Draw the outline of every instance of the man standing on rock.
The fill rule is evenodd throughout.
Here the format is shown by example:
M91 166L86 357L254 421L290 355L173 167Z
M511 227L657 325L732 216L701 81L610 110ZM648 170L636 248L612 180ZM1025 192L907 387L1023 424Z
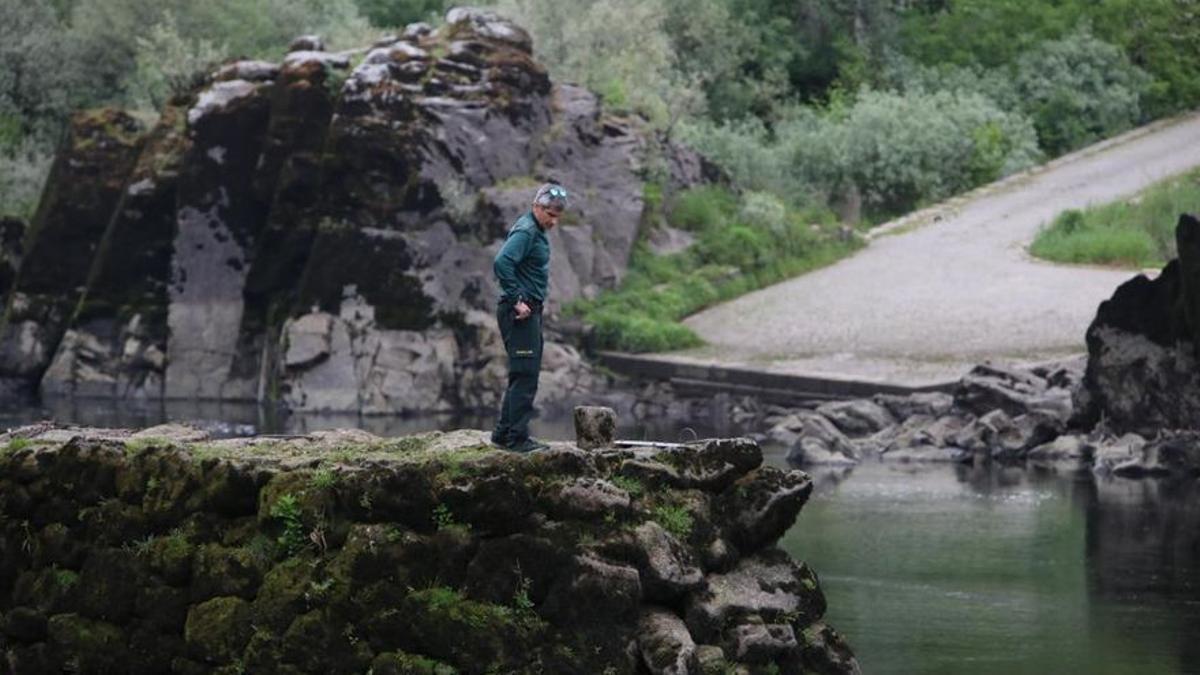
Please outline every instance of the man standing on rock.
M528 435L539 378L543 348L542 327L542 312L547 293L549 278L550 245L546 235L558 222L567 205L567 192L561 185L551 182L541 186L535 195L531 211L521 216L510 229L506 241L494 259L494 272L501 289L497 312L497 319L508 357L508 385L501 404L498 420L491 437L494 445L519 452L527 452L548 447Z

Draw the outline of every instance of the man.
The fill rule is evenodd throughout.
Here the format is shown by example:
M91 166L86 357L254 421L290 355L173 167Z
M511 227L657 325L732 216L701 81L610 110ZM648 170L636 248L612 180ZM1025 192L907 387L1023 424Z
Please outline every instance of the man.
M548 446L528 436L540 371L543 345L542 330L542 311L547 293L549 278L550 247L546 234L556 226L567 205L567 191L559 184L552 182L540 186L534 198L531 211L519 217L510 230L506 240L494 260L494 272L501 289L497 312L497 319L508 357L508 385L501 404L498 420L491 437L493 444L518 452L531 452Z

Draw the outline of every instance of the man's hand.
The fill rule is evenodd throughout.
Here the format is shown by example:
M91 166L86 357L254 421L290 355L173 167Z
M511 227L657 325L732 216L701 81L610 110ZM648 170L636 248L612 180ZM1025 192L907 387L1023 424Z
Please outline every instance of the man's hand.
M518 301L514 306L516 314L515 317L518 321L526 319L531 315L532 311L528 304L523 301Z

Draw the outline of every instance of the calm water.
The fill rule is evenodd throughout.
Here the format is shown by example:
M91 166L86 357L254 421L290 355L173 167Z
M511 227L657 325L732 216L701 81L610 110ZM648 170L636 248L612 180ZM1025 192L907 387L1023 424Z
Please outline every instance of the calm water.
M1020 470L975 470L965 467L904 467L871 463L843 472L814 473L817 491L782 544L793 555L809 562L819 574L830 605L828 620L848 638L867 673L1200 673L1200 493L1195 482L1104 480Z
M318 430L341 428L359 428L384 437L401 436L429 431L467 428L491 430L495 421L494 415L361 416L356 414L288 414L275 409L250 403L196 402L189 401L139 402L80 399L59 399L42 401L0 401L0 430L43 420L87 426L117 428L143 428L169 422L187 422L208 430L215 436L222 437L261 434L301 434ZM619 438L676 442L708 437L739 435L740 431L729 424L717 426L708 421L683 422L664 420L649 424L619 418L618 433ZM560 412L539 416L531 424L531 431L536 437L552 440L572 440L576 437L570 412Z

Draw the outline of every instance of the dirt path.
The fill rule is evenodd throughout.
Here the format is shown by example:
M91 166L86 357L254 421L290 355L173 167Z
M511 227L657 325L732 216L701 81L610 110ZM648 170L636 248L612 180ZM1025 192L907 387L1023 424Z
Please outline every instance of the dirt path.
M710 346L669 356L779 372L916 385L956 379L971 365L986 359L1014 362L1039 361L1084 351L1084 333L1099 303L1135 272L1048 264L1031 259L1025 249L1043 224L1062 211L1133 195L1153 182L1200 165L1200 113L1140 129L889 225L861 253L822 270L766 288L690 317L687 322Z

